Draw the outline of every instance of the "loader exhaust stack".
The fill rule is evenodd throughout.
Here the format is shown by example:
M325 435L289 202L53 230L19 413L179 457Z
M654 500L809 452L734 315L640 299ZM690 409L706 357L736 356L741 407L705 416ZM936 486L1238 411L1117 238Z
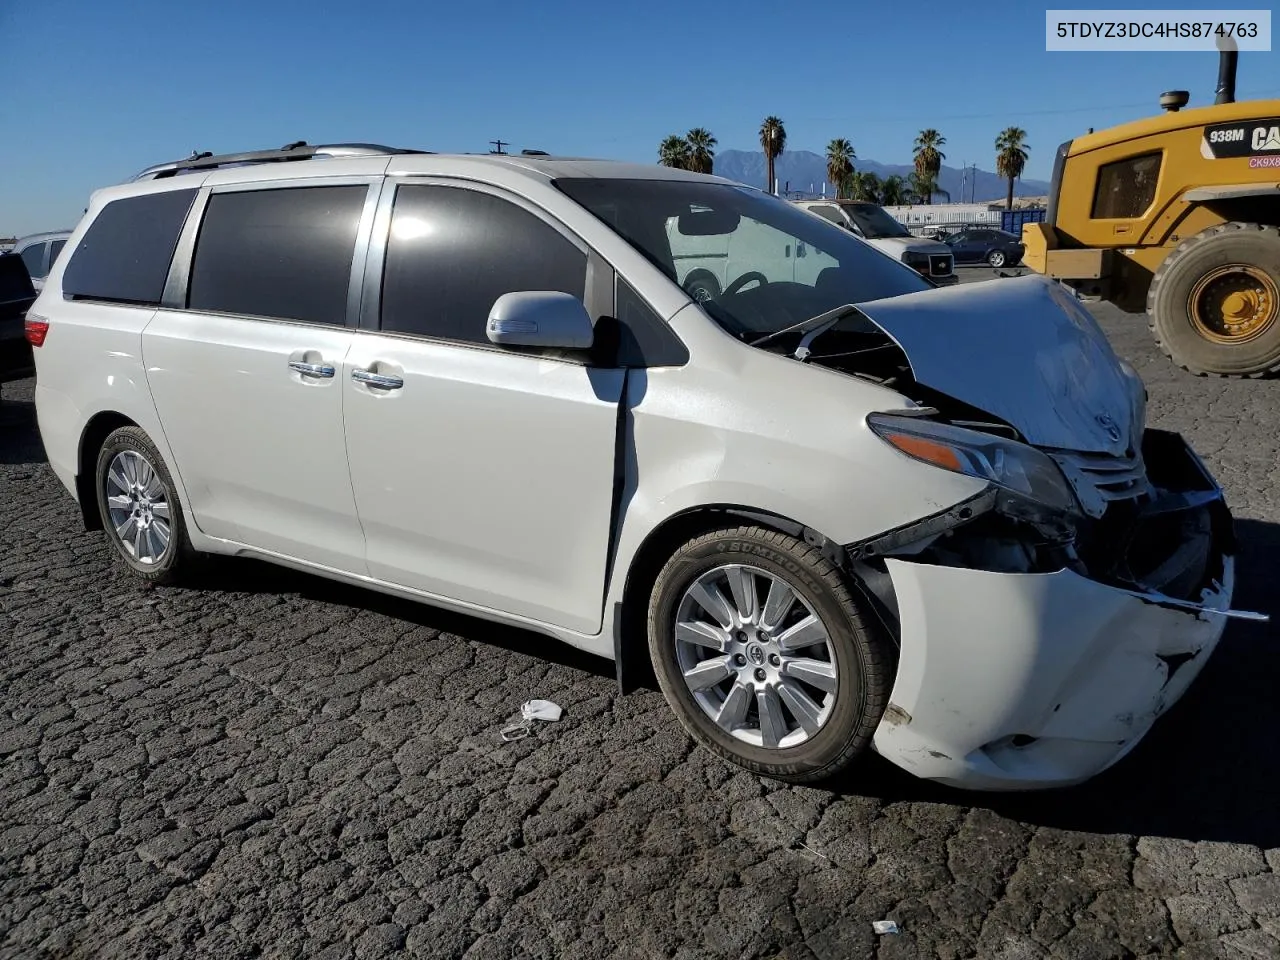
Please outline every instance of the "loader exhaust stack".
M1220 53L1219 71L1216 89L1215 104L1235 103L1236 98L1236 78L1238 58L1238 46L1234 38L1225 38L1219 37L1218 42Z

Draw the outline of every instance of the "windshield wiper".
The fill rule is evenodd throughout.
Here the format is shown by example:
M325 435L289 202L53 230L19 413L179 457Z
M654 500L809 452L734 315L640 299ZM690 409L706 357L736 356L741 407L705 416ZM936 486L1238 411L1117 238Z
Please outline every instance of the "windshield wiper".
M793 354L794 358L802 360L808 356L810 344L820 335L850 313L858 311L854 304L846 304L771 333L748 343L753 347L762 345L786 334L794 332L806 332Z

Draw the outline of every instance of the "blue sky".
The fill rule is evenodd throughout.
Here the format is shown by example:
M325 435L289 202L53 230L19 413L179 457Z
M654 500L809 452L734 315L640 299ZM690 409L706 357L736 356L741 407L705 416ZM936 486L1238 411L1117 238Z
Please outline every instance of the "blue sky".
M369 141L447 151L486 151L490 139L562 153L651 161L662 136L699 125L711 128L722 148L755 149L759 121L769 113L784 118L791 148L821 151L832 137L849 137L861 158L907 163L915 131L933 125L947 137L947 162L994 168L992 142L1001 128L1015 123L1027 129L1032 150L1027 176L1048 179L1053 147L1073 135L1156 112L1161 90L1189 89L1193 105L1211 102L1217 64L1213 53L1049 53L1044 50L1044 5L1019 2L808 3L799 5L751 0L614 4L576 0L439 2L262 0L195 3L152 0L0 0L0 65L7 89L0 99L0 236L72 225L93 189L128 178L147 164L185 156L193 149L221 152L278 146L289 141ZM1280 52L1241 54L1239 95L1280 96Z

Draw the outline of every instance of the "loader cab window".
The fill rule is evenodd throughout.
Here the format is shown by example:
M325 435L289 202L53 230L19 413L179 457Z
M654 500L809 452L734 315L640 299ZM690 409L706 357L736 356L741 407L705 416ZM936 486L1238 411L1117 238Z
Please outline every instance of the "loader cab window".
M1162 152L1154 152L1106 164L1099 168L1096 190L1091 215L1092 219L1129 219L1141 217L1150 207L1155 198L1156 188L1162 160Z

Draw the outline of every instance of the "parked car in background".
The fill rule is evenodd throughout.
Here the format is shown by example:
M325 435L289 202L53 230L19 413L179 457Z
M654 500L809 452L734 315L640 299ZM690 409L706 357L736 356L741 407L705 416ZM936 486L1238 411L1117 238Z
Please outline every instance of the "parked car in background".
M70 230L62 230L30 235L19 239L14 248L13 252L21 256L37 294L43 288L44 282L71 234Z
M29 308L37 296L22 259L17 253L0 254L0 383L31 376L34 371L32 348L25 335L24 324Z
M1236 577L1230 515L1219 487L1179 435L1145 428L1145 389L1076 298L1041 276L943 289L835 225L755 188L664 166L544 157L428 155L365 144L189 159L151 169L136 182L99 191L27 318L36 357L35 409L50 467L123 567L148 582L175 582L200 552L250 556L537 632L618 662L620 678L649 661L678 720L705 748L755 773L800 782L825 779L871 748L914 775L973 789L1041 788L1086 780L1125 756L1203 669L1224 630ZM696 298L681 284L685 256L720 260L717 295Z
M1005 231L987 228L973 228L947 234L942 241L952 250L956 264L986 263L993 267L1015 266L1020 263L1026 249L1019 238Z
M846 229L888 255L906 264L939 285L944 286L958 282L958 276L954 273L952 252L946 245L934 240L914 236L898 221L877 204L863 201L844 200L814 201L790 201L812 213Z

